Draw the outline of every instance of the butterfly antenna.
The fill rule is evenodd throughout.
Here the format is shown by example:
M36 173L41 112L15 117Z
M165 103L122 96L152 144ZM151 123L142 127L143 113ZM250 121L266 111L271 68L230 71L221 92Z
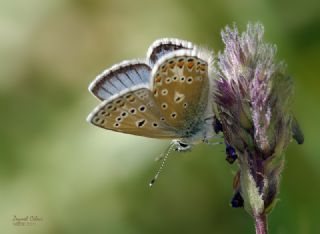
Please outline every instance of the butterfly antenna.
M159 156L155 158L155 162L159 162L159 161L163 160L165 154L168 153L168 152L170 148L175 143L171 142L166 148Z
M163 153L158 159L158 160L162 159L162 162L160 167L152 180L150 181L149 186L152 187L158 178L160 174L164 167L169 155L170 154L172 150L175 145L174 143L171 143L168 147L165 152L166 152L165 154Z

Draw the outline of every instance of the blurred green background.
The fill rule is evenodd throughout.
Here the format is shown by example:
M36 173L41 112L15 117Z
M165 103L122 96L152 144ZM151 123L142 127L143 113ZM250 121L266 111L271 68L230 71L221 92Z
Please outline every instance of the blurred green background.
M288 147L286 164L282 179L280 199L269 220L270 234L295 234L320 233L319 215L320 145L318 141L320 132L320 82L319 78L320 58L320 0L291 1L277 0L256 1L252 0L236 1L228 0L212 1L170 0L158 1L48 0L10 1L0 0L0 101L1 113L0 136L0 233L64 234L111 233L121 234L226 233L254 233L252 220L244 210L231 208L229 204L232 194L232 179L237 167L226 164L223 146L198 145L191 153L182 154L174 153L155 187L149 188L148 183L160 165L153 160L169 145L167 141L148 139L110 132L89 125L85 120L86 116L99 103L87 90L88 84L104 69L125 59L144 57L150 43L160 37L176 37L207 45L217 51L223 49L219 31L226 25L236 22L242 31L248 21L262 21L266 30L266 41L278 44L278 57L288 62L288 71L294 78L296 88L293 109L304 131L306 140L304 146L299 146L294 142ZM12 224L13 216L21 217L29 215L42 217L43 221L32 227L19 227Z

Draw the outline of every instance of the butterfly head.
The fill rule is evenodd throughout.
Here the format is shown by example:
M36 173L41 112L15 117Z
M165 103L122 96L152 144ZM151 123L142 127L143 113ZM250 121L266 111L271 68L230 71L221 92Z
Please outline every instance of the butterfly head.
M175 151L180 152L186 152L191 151L192 147L192 144L184 142L181 140L173 140L172 143L174 145L175 149Z

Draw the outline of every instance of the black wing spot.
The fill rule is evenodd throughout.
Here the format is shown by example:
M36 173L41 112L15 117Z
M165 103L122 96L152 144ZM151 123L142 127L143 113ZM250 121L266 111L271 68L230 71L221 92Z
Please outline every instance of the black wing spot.
M134 108L132 108L128 111L132 114L135 114L136 113L136 109Z
M187 82L187 83L191 84L193 80L193 78L192 77L188 77Z
M179 102L181 99L181 97L176 97L175 102Z
M162 109L167 109L168 105L165 103L162 104Z
M174 111L171 115L171 116L174 120L177 116L177 113L175 112Z
M144 126L146 122L146 120L145 119L137 121L136 125L137 123L137 127L139 127L139 128Z
M146 109L147 108L143 105L139 107L139 111L142 112L144 112Z

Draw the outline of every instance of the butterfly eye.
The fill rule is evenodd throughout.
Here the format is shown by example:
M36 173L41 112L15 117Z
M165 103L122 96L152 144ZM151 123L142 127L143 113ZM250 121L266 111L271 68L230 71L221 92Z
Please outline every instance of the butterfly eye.
M184 148L188 147L188 144L184 143L180 141L178 142L180 146Z

